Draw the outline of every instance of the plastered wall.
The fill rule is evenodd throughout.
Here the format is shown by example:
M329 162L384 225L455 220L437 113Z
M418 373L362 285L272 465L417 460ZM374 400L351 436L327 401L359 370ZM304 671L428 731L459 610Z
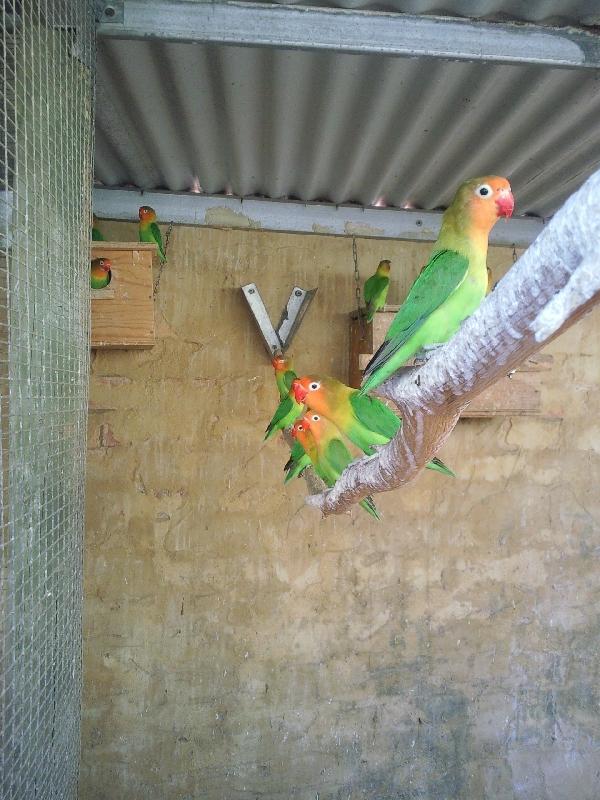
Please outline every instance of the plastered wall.
M303 504L305 482L283 488L282 469L287 450L282 440L261 443L276 397L272 371L237 287L253 279L276 320L293 284L320 289L293 346L297 367L345 378L347 367L347 314L354 301L351 242L341 238L175 227L156 303L158 339L152 351L94 352L92 367L85 564L85 674L81 800L289 800L483 800L596 800L600 797L599 642L600 492L600 325L597 311L552 345L555 406L564 406L564 419L501 418L461 421L440 455L458 472L456 481L428 472L406 489L377 498L385 519L379 524L360 511L324 520ZM394 265L390 302L399 302L427 257L429 245L361 239L357 247L363 278L386 256ZM511 250L499 249L489 255L495 279L511 264ZM117 223L102 226L112 239L135 239L135 226Z

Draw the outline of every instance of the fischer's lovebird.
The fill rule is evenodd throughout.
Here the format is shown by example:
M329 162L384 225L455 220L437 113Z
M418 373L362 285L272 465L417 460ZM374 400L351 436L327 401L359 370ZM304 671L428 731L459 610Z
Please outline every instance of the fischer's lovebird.
M311 460L316 473L325 483L329 487L333 486L344 470L353 459L341 436L340 432L332 422L313 412L307 412L293 428L292 435L301 443ZM371 497L367 497L359 502L361 507L374 517L379 520L380 516Z
M103 241L105 240L103 235L97 226L97 220L94 214L93 219L91 235L93 241Z
M90 278L91 288L96 289L100 289L106 287L110 283L112 276L111 270L112 266L110 259L104 257L91 260Z
M391 264L389 260L381 260L375 273L365 282L364 289L364 298L366 306L365 317L368 322L372 321L376 311L384 306L388 292L390 280L389 276Z
M166 263L166 257L163 245L161 233L157 221L155 210L149 206L143 206L139 208L139 241L157 244L159 258L162 263Z
M275 355L272 360L272 365L275 371L275 377L281 401L289 394L292 382L297 376L293 370L291 360L282 355Z
M327 377L304 376L293 381L292 387L297 403L303 403L309 409L333 422L345 436L368 455L375 453L374 445L387 444L400 428L401 420L396 414L377 398L365 395L333 378ZM436 457L427 464L427 468L452 476L455 474Z
M377 387L424 347L447 342L457 331L462 321L474 312L485 297L489 279L486 264L489 232L500 217L511 217L514 207L514 200L509 182L504 177L486 176L466 181L459 187L451 204L444 213L441 228L430 259L413 284L405 301L391 323L384 342L374 355L365 369L361 394Z

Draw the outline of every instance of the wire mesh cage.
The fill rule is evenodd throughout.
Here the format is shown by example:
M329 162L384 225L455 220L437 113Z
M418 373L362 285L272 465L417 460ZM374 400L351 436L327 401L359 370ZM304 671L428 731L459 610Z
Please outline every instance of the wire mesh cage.
M0 7L0 454L2 588L0 672L1 740L0 795L3 799L75 797L78 774L81 678L82 549L85 436L89 358L89 242L90 236L94 44L94 9L91 0L4 0Z

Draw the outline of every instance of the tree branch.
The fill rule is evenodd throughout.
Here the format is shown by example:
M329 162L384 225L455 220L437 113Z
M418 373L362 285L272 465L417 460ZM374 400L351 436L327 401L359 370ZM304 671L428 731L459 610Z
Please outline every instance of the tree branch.
M366 495L398 488L413 480L444 443L454 428L462 411L473 398L573 324L600 300L600 172L597 172L572 196L474 314L464 322L457 334L422 367L390 378L377 392L395 402L402 416L403 424L396 437L374 455L349 465L332 489L307 498L308 503L321 509L324 515L342 513Z

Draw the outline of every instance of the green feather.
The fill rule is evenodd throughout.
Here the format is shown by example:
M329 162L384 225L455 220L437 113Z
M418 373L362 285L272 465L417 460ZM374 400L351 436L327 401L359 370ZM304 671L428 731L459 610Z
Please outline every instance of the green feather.
M358 419L360 423L370 430L390 439L395 435L399 428L401 423L399 418L386 405L376 398L366 395L362 395L357 391L350 395L350 403L355 415Z
M312 462L309 456L305 452L300 442L295 441L292 447L290 457L284 468L286 475L284 479L284 483L287 483L294 478L299 477L306 468L312 465Z
M463 286L469 267L469 262L466 256L450 250L443 250L435 253L425 268L415 281L404 303L396 315L386 335L385 341L371 359L365 370L361 394L375 387L385 380L420 349L423 344L435 343L446 341L454 332L464 317L471 312L467 309L473 303L466 302L467 314L461 315L458 308L454 309L449 319L445 321L437 336L434 330L429 331L429 341L422 341L421 337L416 335L433 313L449 300Z
M264 439L267 440L273 436L278 430L282 430L292 425L302 412L304 407L296 402L290 393L280 403L275 412L266 430Z
M328 440L323 448L319 447L319 455L318 462L315 466L316 471L328 486L333 486L344 470L352 460L352 456L344 443L341 439L336 437ZM361 500L359 504L365 511L374 517L379 521L380 516L374 502L370 496Z
M434 457L426 466L426 468L435 471L439 472L450 477L456 477L455 473L441 461L441 459Z
M139 228L139 241L145 242L157 244L159 257L162 263L166 262L166 257L163 246L160 230L155 221L150 223L140 223Z
M95 241L105 241L104 237L98 228L94 227L92 227L92 240Z
M284 373L283 380L283 385L287 388L288 393L290 391L292 382L296 379L297 375L293 370L289 370Z
M164 263L166 260L166 256L163 245L161 233L159 227L156 222L151 222L150 227L151 232L153 237L157 244L159 253L160 260Z
M367 280L364 286L364 297L366 305L366 321L371 322L377 310L383 307L387 298L390 280L388 276L379 275L376 273Z

